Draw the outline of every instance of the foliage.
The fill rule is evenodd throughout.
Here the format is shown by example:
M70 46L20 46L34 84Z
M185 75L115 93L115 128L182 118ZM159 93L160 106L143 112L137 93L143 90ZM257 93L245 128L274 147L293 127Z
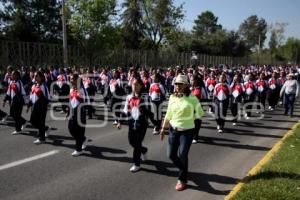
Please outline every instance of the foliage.
M54 1L22 0L23 1L18 0L12 1L2 0L2 4L3 8L0 12L0 20L3 25L2 27L3 36L8 39L16 40L35 41L55 41L61 38L61 34L60 5Z
M240 25L239 30L239 32L246 44L249 49L252 49L256 47L262 48L266 39L267 27L267 22L262 18L259 19L256 15L253 15L249 17Z

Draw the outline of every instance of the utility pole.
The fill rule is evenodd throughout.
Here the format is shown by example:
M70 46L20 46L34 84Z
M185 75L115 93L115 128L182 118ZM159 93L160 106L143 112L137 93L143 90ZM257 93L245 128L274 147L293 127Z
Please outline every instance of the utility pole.
M62 0L62 19L63 35L63 57L64 67L67 67L68 65L68 56L67 37L66 22L65 9L66 11L65 1L67 0Z
M298 44L296 50L296 56L295 63L297 66L298 62L298 48L299 50Z

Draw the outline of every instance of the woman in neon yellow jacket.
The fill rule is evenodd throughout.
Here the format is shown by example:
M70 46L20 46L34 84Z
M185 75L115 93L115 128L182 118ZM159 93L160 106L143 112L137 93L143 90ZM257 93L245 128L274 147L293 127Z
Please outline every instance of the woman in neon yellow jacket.
M188 177L188 154L190 147L192 143L195 126L194 119L200 119L204 114L203 110L196 96L192 95L190 90L188 81L187 76L183 75L177 75L175 82L175 93L171 95L169 100L167 112L164 120L162 128L160 132L161 140L165 139L164 138L164 130L169 128L168 149L168 156L179 170L179 174L178 181L175 188L176 190L181 191L185 189L187 183Z

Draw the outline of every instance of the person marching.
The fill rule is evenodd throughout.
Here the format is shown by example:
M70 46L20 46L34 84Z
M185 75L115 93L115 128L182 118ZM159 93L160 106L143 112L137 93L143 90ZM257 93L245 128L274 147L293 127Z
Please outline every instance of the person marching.
M158 135L161 125L162 119L162 109L161 105L165 99L166 93L164 87L160 82L158 75L159 74L155 74L153 77L153 82L150 86L149 93L149 95L151 102L152 107L154 111L156 122L156 126L155 126L153 131L153 135Z
M67 106L68 98L67 98L69 90L70 90L70 86L69 86L67 77L64 73L63 69L60 66L59 70L59 74L57 78L56 84L54 86L54 91L57 92L58 96L58 100L62 105L62 109L61 113L66 113L67 111Z
M217 129L219 133L223 133L223 129L225 124L225 119L227 114L227 110L229 105L229 97L231 93L231 92L230 88L226 82L226 75L222 73L219 79L219 83L215 86L214 95L214 103L215 109L214 107L217 125Z
M199 102L200 104L202 99L207 99L207 93L204 82L203 82L202 78L197 75L194 75L193 80L193 84L191 89L191 93L196 96ZM194 144L198 143L199 136L199 132L201 127L202 121L201 119L195 119L194 124L195 122L195 127L194 132L193 139L192 143Z
M114 120L113 125L117 125L118 123L118 119L120 116L120 110L122 106L123 95L125 95L125 91L123 87L122 88L123 84L121 82L120 76L120 72L117 70L113 72L113 77L111 80L109 84L109 88L110 106L110 111L113 112L114 116Z
M13 68L10 66L8 66L7 69L7 73L6 73L2 82L2 86L4 86L7 90L9 86L9 85L12 80L12 76Z
M280 86L279 81L278 81L276 72L273 72L272 76L269 80L268 82L269 88L269 95L268 99L269 105L269 110L273 111L275 108L278 102L279 98L280 90Z
M27 108L27 113L32 106L31 118L30 116L30 122L33 126L34 127L38 129L38 139L34 141L34 144L40 144L45 143L46 130L50 127L46 127L45 122L47 111L48 104L50 100L50 96L48 88L45 82L44 76L42 72L41 71L37 71L35 76L35 80L36 82L32 87L31 91L30 98Z
M2 82L3 91L7 91L10 83L12 79L12 74L13 70L12 66L8 66L7 69L7 73L6 73ZM7 119L9 115L4 112L0 110L0 113L1 123L5 124Z
M192 143L193 137L195 130L195 125L194 121L201 118L205 114L200 104L198 98L191 94L188 79L186 75L178 75L175 80L175 91L173 95L171 95L168 104L167 112L160 133L160 139L163 140L165 135L165 129L169 128L168 149L167 153L168 157L172 160L173 164L179 169L179 174L178 181L175 187L176 190L179 191L186 189L186 185L188 180L188 154Z
M242 83L241 82L241 78L242 78L240 74L236 75L235 75L233 79L233 82L230 87L232 92L231 105L231 110L233 117L233 126L237 126L237 123L239 115L239 110L241 103L242 105L242 100L244 95L245 89Z
M6 102L9 101L10 109L10 115L15 121L15 131L11 133L14 135L18 134L22 132L22 127L26 122L26 120L20 115L22 115L23 105L25 104L24 97L26 95L25 90L22 83L20 79L20 75L19 71L14 71L13 70L12 75L11 79L6 95L4 99L3 107L5 107Z
M103 69L98 79L99 85L99 89L102 96L103 94L103 100L105 105L107 105L109 99L108 94L108 87L110 79L110 77L109 77L107 69Z
M279 80L279 83L280 89L279 89L280 91L286 81L286 72L285 71L281 71L280 76L278 80ZM280 96L279 101L279 105L282 105L283 103L283 97Z
M258 80L256 82L257 93L259 106L258 105L258 109L262 110L263 112L265 109L265 105L267 93L267 87L268 89L267 83L265 79L265 74L263 73L261 73ZM260 106L263 105L263 107Z
M143 71L141 77L143 81L145 90L144 92L147 93L149 93L150 88L151 84L151 78L149 77L149 73L147 71Z
M205 82L206 89L208 93L208 99L212 101L213 101L213 96L215 87L217 83L216 78L214 72L211 72L210 76ZM211 104L209 107L209 113L212 113L213 111L213 107Z
M284 115L290 115L290 117L293 117L294 105L295 99L298 98L299 92L299 84L297 80L295 80L294 76L291 72L288 76L288 78L281 89L280 94L280 96L284 98L284 102L285 110Z
M96 111L92 104L94 101L94 97L96 93L97 87L96 89L96 84L93 77L93 71L86 70L86 74L84 75L82 80L83 82L84 87L89 97L91 105L86 106L88 113L89 119L92 119L93 115Z
M133 161L134 165L130 169L131 172L135 172L139 171L141 167L140 168L141 158L144 162L146 160L147 156L148 149L142 145L148 126L148 118L153 118L153 114L151 111L150 103L147 94L143 94L144 86L142 79L134 79L132 87L132 94L127 96L126 99L122 115L117 125L118 129L121 129L121 125L126 117L127 118L129 127L128 132L128 137L130 145L133 147Z
M251 112L253 104L254 100L255 102L256 92L256 87L254 81L254 75L251 73L250 72L248 79L244 84L245 91L244 100L244 104L246 105L246 109L245 116L247 120L249 120L251 116Z
M71 155L76 157L82 155L82 150L85 150L87 142L87 138L85 136L86 113L86 105L83 104L89 104L89 99L86 90L85 90L81 79L80 79L78 74L73 74L70 81L72 86L70 90L70 106L67 113L66 118L67 119L69 119L68 125L68 129L73 138L75 139L76 143L76 149Z

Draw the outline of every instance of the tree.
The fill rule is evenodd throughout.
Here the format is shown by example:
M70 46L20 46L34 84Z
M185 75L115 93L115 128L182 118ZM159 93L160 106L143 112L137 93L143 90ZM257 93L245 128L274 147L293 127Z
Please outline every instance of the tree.
M13 1L3 0L2 3L3 8L0 12L0 20L3 25L2 30L6 38L10 39L26 41L55 41L61 38L60 4L55 1L51 0L44 1L34 0L19 0Z
M141 42L143 39L143 33L142 28L143 30L142 23L142 14L141 1L139 0L126 0L122 5L125 9L121 17L122 18L123 38L124 44L126 48L133 49L139 49L141 46Z
M286 44L282 46L279 50L279 51L283 57L287 59L288 61L292 62L299 63L300 59L300 40L295 38L291 38L293 37L289 38L288 37Z
M202 39L206 39L207 35L209 35L214 33L217 31L222 29L222 27L219 23L218 25L218 17L217 17L210 11L206 11L202 13L198 17L194 22L195 24L193 28L193 32L197 37Z
M116 5L116 0L70 0L68 1L71 13L70 25L72 34L79 43L82 49L89 61L90 66L92 65L96 54L106 49L111 43L116 41L114 37L117 36L114 31L115 30L111 23L111 19L116 13L115 9Z
M271 24L270 27L271 36L270 39L269 44L270 54L273 61L273 57L277 50L277 48L281 46L283 42L284 38L285 27L287 26L287 23L276 23L275 25Z
M183 13L183 7L182 3L179 7L174 6L173 0L141 0L143 18L142 21L142 26L143 34L145 38L144 40L144 44L150 43L153 48L157 51L162 43L171 32L178 27L184 16Z
M239 32L246 44L249 49L252 49L256 47L262 48L266 39L267 28L267 24L265 20L262 18L259 19L256 15L253 15L249 17L240 25L239 30Z

